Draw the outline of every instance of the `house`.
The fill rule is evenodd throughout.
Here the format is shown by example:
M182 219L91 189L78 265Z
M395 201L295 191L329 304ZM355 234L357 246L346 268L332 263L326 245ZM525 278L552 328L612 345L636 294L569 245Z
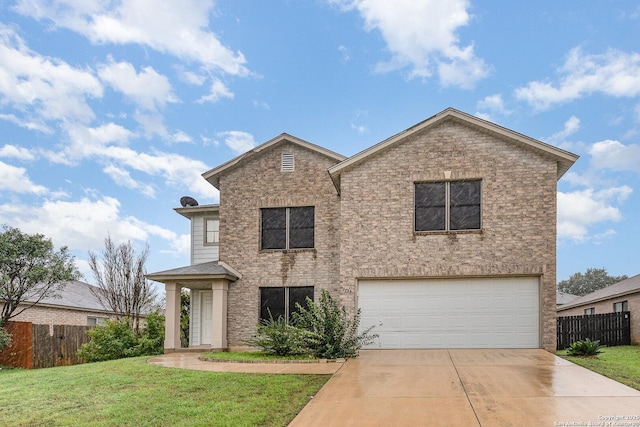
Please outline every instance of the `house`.
M631 343L634 345L640 345L640 274L598 290L574 300L557 308L557 317L583 315L587 315L629 311L631 314L630 322L631 330Z
M92 291L99 289L82 281L69 281L59 293L60 298L48 297L44 298L34 306L23 312L10 320L17 322L30 322L36 324L92 326L102 324L113 316L113 312L104 308ZM18 311L26 305L20 304Z
M558 291L556 295L556 303L557 307L567 304L578 298L579 298L579 296L563 292Z
M204 179L220 191L220 206L187 206L175 210L192 221L191 265L150 274L146 277L166 284L166 352L179 350L179 297L182 287L192 290L191 345L220 350L242 348L268 313L287 317L308 296L316 299L324 288L352 313L361 309L361 328L374 325L379 337L372 348L540 348L555 351L556 275L556 183L577 159L576 155L451 108L348 158L285 133L203 174Z

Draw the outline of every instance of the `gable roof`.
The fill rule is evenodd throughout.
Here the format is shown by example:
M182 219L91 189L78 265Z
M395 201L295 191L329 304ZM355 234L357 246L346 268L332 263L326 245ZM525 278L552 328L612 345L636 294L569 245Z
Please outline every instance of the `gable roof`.
M81 281L68 281L63 290L59 292L60 298L48 297L43 298L36 306L43 306L58 307L74 309L79 309L104 312L112 312L103 306L93 292L99 292L99 288Z
M230 268L227 268L226 264L216 261L213 261L204 263L186 266L158 272L146 274L146 278L156 281L165 283L169 281L179 281L183 282L189 280L205 280L221 278L234 281L239 278L238 274Z
M339 162L345 160L346 157L332 151L285 133L282 134L226 162L221 165L202 174L202 175L210 184L219 189L219 179L222 173L243 163L258 154L266 150L279 144L289 142L326 156Z
M640 274L629 278L617 283L590 293L558 308L559 311L609 299L626 295L640 292Z
M420 131L436 125L447 120L455 120L470 125L479 127L489 132L509 139L548 156L552 156L558 163L557 180L563 175L580 156L560 149L490 122L457 110L452 108L447 108L441 112L353 156L329 168L329 173L339 193L340 191L340 176L342 172L365 161L371 156L392 146L408 136Z
M556 296L556 303L558 306L562 305L567 304L579 298L579 296L567 293L557 291Z

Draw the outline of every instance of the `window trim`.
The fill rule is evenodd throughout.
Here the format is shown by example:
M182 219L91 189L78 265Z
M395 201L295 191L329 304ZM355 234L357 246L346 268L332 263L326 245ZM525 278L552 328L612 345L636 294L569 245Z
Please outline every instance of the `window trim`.
M206 246L219 246L219 239L220 241L219 232L220 234L219 228L220 230L219 218L213 217L214 216L203 217L203 245ZM212 230L213 233L217 233L217 240L213 242L208 242L207 239L208 230L207 227L207 222L210 221L218 221L218 231Z
M263 289L284 289L284 302L285 318L288 322L292 314L290 303L290 290L293 289L307 288L311 289L311 299L315 301L315 286L267 286L263 287L259 287L259 304L258 317L260 322L264 320L268 320L269 319L262 316L262 293Z
M621 301L615 302L613 304L613 311L614 313L630 311L628 309L628 300L623 300L625 301ZM621 306L621 310L619 311L616 310L616 305L617 305L620 304ZM626 305L626 310L625 308Z
M260 251L295 251L314 250L316 242L316 223L315 206L311 205L306 205L302 206L272 207L261 207L259 210L259 232L260 238L259 247ZM291 230L290 223L290 215L291 209L295 209L298 208L311 208L313 212L313 245L310 247L302 247L290 248L290 234ZM263 211L267 209L285 209L285 248L263 248Z
M482 232L483 228L483 214L482 216L484 196L483 195L483 178L467 178L465 179L415 181L413 188L413 232L416 234L440 234L463 233L473 233ZM480 187L479 214L479 228L458 229L452 230L451 227L451 208L450 191L451 183L455 183L457 182L479 182ZM416 189L418 184L429 184L427 183L440 184L445 184L445 207L444 230L417 230L416 199Z
M595 315L595 307L591 307L589 308L585 308L584 311L584 315Z

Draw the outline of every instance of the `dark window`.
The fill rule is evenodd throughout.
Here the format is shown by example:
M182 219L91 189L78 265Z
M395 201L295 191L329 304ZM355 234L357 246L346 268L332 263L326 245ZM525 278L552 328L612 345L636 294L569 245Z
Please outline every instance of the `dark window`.
M301 306L306 307L306 298L313 300L314 294L314 289L311 285L310 287L284 287L260 288L261 297L260 320L268 320L271 314L274 320L280 317L290 320L293 314L296 310L296 303L299 303Z
M265 208L261 209L261 249L309 249L314 247L314 207L293 207L291 208Z
M614 312L624 312L628 311L628 301L623 301L621 302L617 302L613 304Z
M428 182L415 184L415 231L438 231L479 230L481 226L481 180L472 181Z

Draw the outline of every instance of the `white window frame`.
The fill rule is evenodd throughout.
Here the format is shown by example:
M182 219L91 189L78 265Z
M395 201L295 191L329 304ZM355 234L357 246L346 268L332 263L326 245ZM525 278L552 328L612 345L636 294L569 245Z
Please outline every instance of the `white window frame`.
M215 246L219 245L219 219L214 217L204 217L203 220L203 245L208 246ZM217 224L217 230L213 230L209 231L208 228L208 221L212 221ZM214 241L208 241L209 232L213 233Z
M592 307L584 309L584 315L595 315L595 307Z
M613 303L613 308L614 312L618 313L619 312L623 312L628 311L628 301L626 300L622 301L621 301ZM617 306L619 305L620 306L620 310L617 310ZM626 304L626 308L625 310L625 306Z

